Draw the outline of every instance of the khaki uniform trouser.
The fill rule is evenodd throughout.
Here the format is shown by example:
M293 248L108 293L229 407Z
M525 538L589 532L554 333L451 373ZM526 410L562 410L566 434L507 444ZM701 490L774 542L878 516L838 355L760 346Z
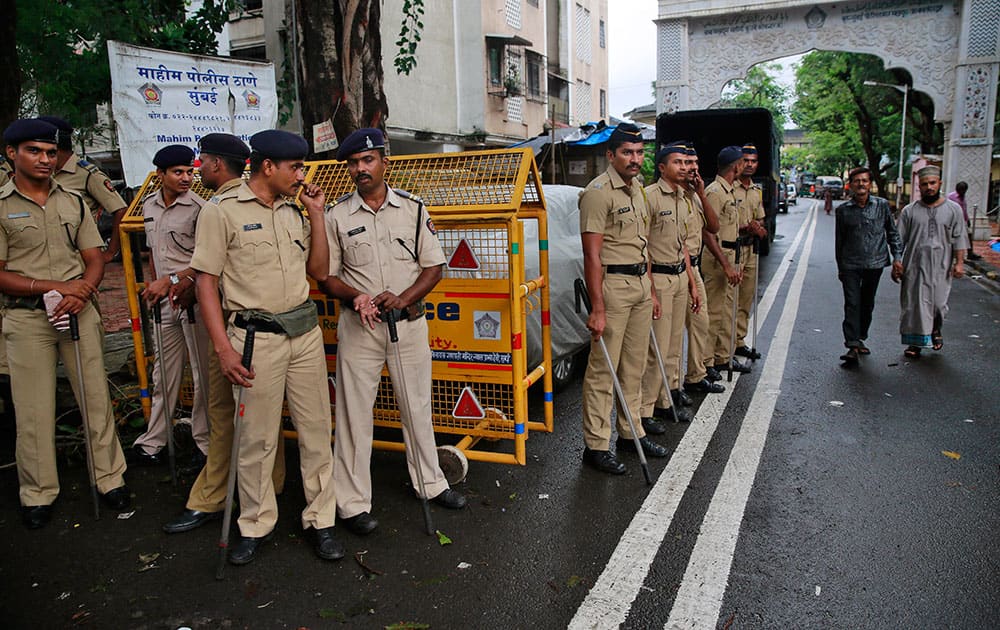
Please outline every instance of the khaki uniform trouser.
M2 335L3 325L3 320L0 316L0 375L9 375L9 365L6 345L6 341Z
M190 491L186 509L204 512L218 512L224 509L227 489L234 427L235 402L232 385L223 374L210 339L207 345L209 358L207 371L208 391L207 412L210 435L206 461ZM283 491L285 479L285 441L279 438L272 477L276 495Z
M372 329L364 325L355 312L343 309L338 324L336 419L335 462L334 472L338 514L344 519L372 510L371 472L370 468L373 434L373 411L383 366L387 366L402 417L402 431L405 444L408 470L413 487L419 492L417 469L419 465L428 498L433 498L448 489L449 485L438 463L432 419L432 362L426 318L397 322L398 348L404 373L399 375L387 326L379 325ZM406 398L400 390L400 383L405 384Z
M756 291L756 279L755 274L758 263L758 255L754 254L751 247L744 247L741 256L744 277L740 285L737 319L737 330L736 347L746 346L745 338L748 331L749 316L755 299Z
M50 505L59 494L55 441L56 381L57 360L62 360L78 404L87 409L97 488L102 494L122 486L126 464L116 431L105 371L102 325L98 310L89 303L79 315L80 347L87 399L81 399L74 347L69 331L57 332L49 322L45 311L33 309L9 309L2 326L11 372L11 386L15 407L17 434L16 456L20 489L20 501L23 506Z
M209 429L206 408L205 394L202 385L209 361L209 336L201 322L200 311L195 304L196 324L190 324L186 310L175 310L163 301L161 307L161 332L163 347L155 359L153 373L153 394L151 416L146 432L136 439L133 446L143 447L143 451L149 454L157 454L166 444L166 431L173 426L172 418L167 422L167 401L171 401L170 412L176 411L185 363L190 356L194 395L191 420L192 435L199 450L206 454L209 447Z
M642 377L646 362L637 359L645 356L649 348L649 332L652 320L651 288L648 276L633 276L618 274L605 274L602 285L606 315L606 321L603 337L634 421L638 438L646 436L640 422ZM583 429L585 446L593 450L609 450L611 433L611 412L615 397L610 369L598 341L593 341L583 385ZM623 413L620 408L617 417L617 428L620 438L629 439L633 437Z
M669 408L672 404L672 400L667 389L674 389L678 387L680 363L683 347L684 313L688 304L688 277L686 271L676 275L654 273L653 279L661 306L661 317L652 321L652 326L670 383L665 388L653 343L651 334L649 338L646 363L642 381L641 417L652 417L654 407Z
M735 288L728 282L724 269L710 253L702 259L703 278L708 299L708 307L709 322L707 351L703 362L706 367L716 365L727 364L730 359L730 346L732 335L732 310ZM727 249L722 249L730 263L735 264L735 251Z
M331 419L324 345L319 326L304 334L293 338L279 334L257 332L254 345L252 387L244 389L242 426L238 452L238 483L241 510L238 525L244 537L262 537L273 531L278 515L272 475L280 436L282 405L286 399L291 419L298 433L301 475L306 504L301 516L302 527L319 529L334 526L336 506L333 483L333 458L331 446ZM242 354L245 330L230 325L227 335L235 350ZM238 388L234 386L234 397L238 397Z
M704 283L699 268L695 266L693 270L701 305L698 313L692 312L690 308L690 298L686 315L686 323L688 334L688 349L686 382L693 383L703 380L707 374L705 367L706 359L710 358L709 339L709 302Z

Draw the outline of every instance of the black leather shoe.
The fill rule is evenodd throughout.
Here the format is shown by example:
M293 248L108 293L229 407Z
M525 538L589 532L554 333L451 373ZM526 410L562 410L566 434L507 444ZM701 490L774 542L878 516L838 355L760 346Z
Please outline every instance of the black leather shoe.
M204 512L195 510L185 509L182 513L162 526L164 532L170 534L186 532L194 529L210 521L223 517L223 511L209 512Z
M722 380L722 376L719 371L714 368L716 367L706 367L706 375L705 379L712 383Z
M761 358L761 354L757 351L750 348L746 346L741 346L736 348L734 352L737 356L741 356L753 360L757 360Z
M230 550L228 559L231 564L236 565L246 565L253 561L257 554L259 547L273 536L273 531L262 537L245 537L241 536L237 542Z
M733 372L747 374L751 372L751 367L734 360L731 363ZM728 364L720 364L713 367L721 374L723 372L728 372L729 366Z
M618 475L624 474L627 470L624 464L620 462L614 454L606 450L592 450L586 447L583 454L583 462L588 465L602 472Z
M654 442L645 435L639 441L643 451L647 456L660 458L669 456L669 449ZM620 451L624 450L634 452L636 451L634 440L630 438L619 437L616 442L617 449Z
M31 529L39 529L45 526L51 520L52 514L52 505L40 505L38 506L21 506L21 512L22 520L26 528Z
M670 390L674 404L678 404L685 407L691 407L694 403L693 399L682 390L678 389Z
M362 512L349 518L342 518L341 521L352 533L363 536L372 533L378 526L378 521L367 512Z
M696 382L684 384L684 389L691 392L708 393L723 393L725 390L725 386L721 384L712 382L706 378Z
M107 506L111 509L117 511L127 510L132 504L131 494L127 486L124 485L111 490L101 496Z
M686 423L691 421L693 416L689 410L683 407L675 405L676 406L666 408L654 407L654 416L662 421L666 421ZM677 415L675 419L673 410L676 410Z
M846 353L840 356L840 360L847 364L857 364L859 360L859 353L857 348L851 346Z
M643 417L641 420L644 431L649 434L658 435L666 433L666 428L654 417Z
M450 488L448 488L430 500L436 504L449 509L461 509L466 506L467 502L466 498L460 493Z
M334 527L330 527L315 529L315 549L316 553L321 559L328 560L338 560L343 558L345 554L345 548L342 542L335 538L333 533Z
M162 465L166 460L162 450L154 454L149 454L144 451L141 446L135 444L132 448L128 458L128 463L133 465L142 466L155 466Z

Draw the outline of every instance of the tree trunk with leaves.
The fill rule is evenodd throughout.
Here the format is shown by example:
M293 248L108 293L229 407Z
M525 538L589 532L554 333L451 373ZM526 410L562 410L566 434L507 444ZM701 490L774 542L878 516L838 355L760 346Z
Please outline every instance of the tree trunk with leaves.
M312 126L331 119L338 139L342 141L351 132L363 126L383 129L388 115L388 106L383 87L382 49L380 32L381 0L335 0L331 3L320 0L294 0L296 14L294 22L297 30L299 97L304 134L310 140Z
M21 92L21 76L16 47L16 35L17 13L16 0L0 0L0 13L4 18L0 23L0 46L2 50L0 54L0 85L5 86L0 92L0 131L6 128L11 122L19 117L19 108Z

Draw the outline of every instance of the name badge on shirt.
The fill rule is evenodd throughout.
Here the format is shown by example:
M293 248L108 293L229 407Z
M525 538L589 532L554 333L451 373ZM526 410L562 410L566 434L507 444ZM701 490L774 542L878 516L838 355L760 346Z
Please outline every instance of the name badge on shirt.
M366 231L366 227L365 226L361 226L348 231L347 234L348 236L352 237L362 233Z
M623 214L627 213L631 211L631 207L622 207L617 210L618 215L619 214Z
M30 217L30 212L18 212L20 213L8 214L7 217L9 219L27 218Z
M660 216L668 216L672 215L673 212L670 210L664 210L659 213Z
M144 223L153 222L155 218L151 217L147 217L145 218L144 219Z
M253 231L262 229L262 224L258 223L254 223L250 224L245 224L243 227L243 231Z

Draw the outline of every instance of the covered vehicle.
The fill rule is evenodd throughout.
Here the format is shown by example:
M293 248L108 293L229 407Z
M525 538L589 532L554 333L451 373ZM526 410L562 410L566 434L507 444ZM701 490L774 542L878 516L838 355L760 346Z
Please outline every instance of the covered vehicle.
M787 205L796 205L797 201L797 192L795 184L787 184Z
M818 176L815 184L816 192L816 197L823 198L828 189L831 193L832 199L837 200L844 198L844 184L841 178L833 176Z
M590 344L590 336L586 326L587 314L575 312L574 281L583 277L583 255L579 227L578 197L583 188L560 185L544 185L543 190L546 202L548 237L553 387L556 392L565 387L584 364ZM538 245L538 228L535 220L522 221L524 233L525 277L530 278L539 276ZM528 344L528 364L531 369L542 362L541 331L541 313L536 309L529 312L527 320Z

